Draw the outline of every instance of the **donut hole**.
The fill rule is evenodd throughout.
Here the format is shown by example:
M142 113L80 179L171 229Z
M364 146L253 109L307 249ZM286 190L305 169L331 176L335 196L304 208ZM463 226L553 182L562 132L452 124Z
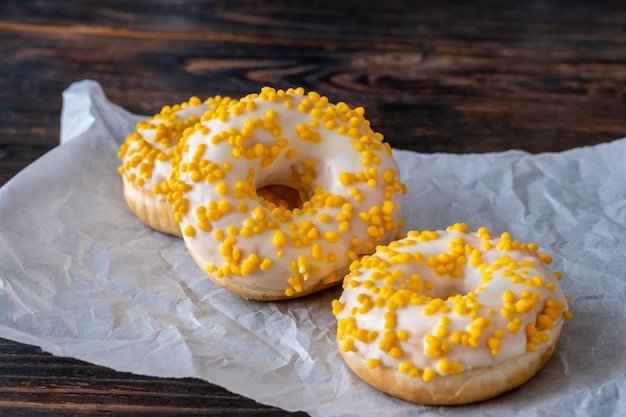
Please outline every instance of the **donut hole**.
M452 300L459 296L464 297L471 293L474 293L480 284L480 280L472 279L475 277L467 276L460 278L455 278L448 276L438 276L434 281L425 281L425 285L422 286L422 294L433 299L440 299L444 301Z
M423 294L433 299L437 299L446 300L454 297L458 295L466 295L468 291L466 293L465 288L462 288L455 283L445 282L440 282L444 280L439 280L439 282L432 283L429 285L427 284L422 290L422 294ZM430 287L433 289L428 289Z
M303 199L299 190L290 186L279 184L268 184L257 189L257 193L262 203L269 208L276 206L284 207L289 210L300 209L303 207Z

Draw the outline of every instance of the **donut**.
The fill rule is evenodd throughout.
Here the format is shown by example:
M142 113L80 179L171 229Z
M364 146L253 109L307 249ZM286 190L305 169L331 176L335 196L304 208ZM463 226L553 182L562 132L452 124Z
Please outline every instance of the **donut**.
M126 137L118 152L118 157L123 161L118 171L122 176L124 197L130 209L134 213L147 225L156 230L178 237L182 236L180 225L174 218L174 214L167 197L169 190L169 178L171 174L171 161L174 150L185 129L192 127L200 121L200 117L209 109L214 108L223 100L230 101L232 98L219 96L207 98L204 102L194 96L187 101L173 106L164 106L159 113L144 121L138 122L135 131ZM259 190L260 196L279 205L286 206L300 203L299 196L290 189L276 185L270 185Z
M118 151L118 157L123 161L118 170L122 177L124 197L130 209L134 213L147 225L159 231L176 236L182 236L179 223L175 221L171 205L167 200L168 186L168 179L171 173L171 159L175 148L184 130L199 122L203 113L221 101L222 97L210 98L202 102L198 97L191 97L188 101L172 106L164 106L159 113L146 120L138 122L135 131L128 135Z
M459 223L439 231L408 231L405 238L377 247L377 252L354 261L345 277L341 296L333 302L333 313L337 320L337 337L339 350L348 367L362 379L374 387L393 396L419 404L434 405L464 404L489 399L520 385L535 375L551 357L558 340L564 321L572 317L559 282L562 275L550 269L551 257L537 251L537 245L520 243L505 232L499 237L492 237L485 226L472 233L467 232L467 225Z
M402 198L406 192L390 147L381 134L372 130L362 107L352 109L345 103L330 104L327 97L300 88L281 90L265 87L260 92L226 102L204 114L199 124L185 132L176 152L169 184L175 220L180 222L186 247L203 271L214 283L246 299L259 300L278 300L303 296L340 282L352 261L364 254L372 253L378 244L387 244L398 237L401 229ZM286 205L277 204L259 194L259 189L272 186L295 198L287 198Z

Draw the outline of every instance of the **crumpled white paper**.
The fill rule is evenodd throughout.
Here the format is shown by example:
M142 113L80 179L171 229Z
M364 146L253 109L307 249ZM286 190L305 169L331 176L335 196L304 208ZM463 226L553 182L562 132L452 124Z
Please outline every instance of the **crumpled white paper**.
M72 357L123 371L162 377L198 377L264 403L290 410L305 410L313 416L496 415L564 415L577 416L622 414L626 408L626 139L560 153L533 155L519 151L464 155L394 152L409 190L404 204L407 229L437 229L456 222L468 222L470 229L485 225L495 234L507 230L519 241L535 242L554 258L553 268L562 272L564 292L570 296L574 320L567 322L551 362L533 379L520 388L488 402L458 407L422 407L389 397L364 384L345 367L337 351L330 301L339 295L339 287L304 299L274 303L247 302L213 285L192 261L181 240L148 229L128 210L122 196L116 149L140 118L109 102L96 82L84 81L73 84L64 94L61 137L62 144L19 173L0 190L0 337L38 346L56 355Z

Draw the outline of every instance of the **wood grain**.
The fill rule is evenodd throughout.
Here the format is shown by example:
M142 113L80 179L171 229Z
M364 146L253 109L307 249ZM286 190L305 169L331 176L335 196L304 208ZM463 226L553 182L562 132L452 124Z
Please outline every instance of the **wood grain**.
M6 1L0 3L0 186L58 143L63 91L76 80L96 79L112 101L135 113L148 115L158 112L162 105L180 102L195 94L202 97L218 94L238 97L267 85L282 87L301 86L355 106L364 106L374 128L384 134L394 147L424 152L492 152L518 148L534 153L562 150L609 141L626 136L626 3L622 0L600 1L550 1L508 2L499 0L418 2L389 0L383 2L337 1L282 2L273 0L148 2L144 1ZM281 410L264 406L201 381L149 378L125 374L70 359L54 357L29 346L0 339L0 415L58 415L69 416L104 415L288 415Z
M17 103L6 103L6 114L14 123L2 123L2 146L27 141L34 144L53 143L57 136L61 91L74 81L85 78L97 79L113 101L136 113L153 114L161 105L184 100L194 94L205 96L216 94L239 96L268 84L280 87L300 85L354 105L364 105L375 128L383 133L395 147L425 152L481 152L520 148L533 152L558 151L571 147L572 141L588 145L624 136L626 81L625 10L619 4L511 6L492 1L478 10L452 2L436 7L418 8L411 2L392 4L387 8L358 10L352 13L339 6L324 9L290 8L269 2L246 3L242 5L199 7L188 1L174 11L162 5L151 7L149 15L140 4L94 7L85 5L34 7L13 6L12 19L0 22L0 31L4 36L3 71L8 73L5 84ZM38 112L34 121L31 111Z
M54 357L34 347L0 339L0 415L12 416L25 415L85 416L106 415L160 416L171 415L226 415L249 416L255 415L284 416L307 415L303 413L288 413L282 410L262 405L221 388L196 379L166 379L145 377L114 371L69 358Z

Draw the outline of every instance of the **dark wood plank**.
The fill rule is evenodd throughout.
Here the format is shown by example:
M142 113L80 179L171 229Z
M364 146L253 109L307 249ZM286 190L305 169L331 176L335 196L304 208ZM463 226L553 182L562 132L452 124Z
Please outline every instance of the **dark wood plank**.
M626 52L623 24L626 14L616 3L596 6L540 7L536 10L490 2L478 18L470 19L472 8L454 3L417 9L413 14L401 13L409 3L386 9L359 10L359 24L345 18L344 8L313 10L287 8L261 3L257 6L193 8L191 3L176 13L164 7L141 19L136 6L121 4L119 10L84 5L73 8L53 6L13 11L12 19L0 23L0 29L6 37L4 70L9 74L3 86L18 98L5 113L14 119L12 130L2 132L3 144L18 141L51 141L59 131L49 118L58 117L61 91L72 82L86 77L99 80L112 100L134 112L152 114L164 103L178 102L192 95L220 94L238 96L268 84L281 87L299 85L320 91L333 99L365 106L375 127L397 147L425 152L445 151L452 152L498 151L515 147L535 152L567 150L572 143L593 144L623 136L626 81ZM558 14L556 22L546 17ZM35 121L29 111L38 111ZM24 81L24 70L32 76Z
M186 415L228 415L249 416L262 414L272 416L304 416L306 413L288 413L282 410L262 405L221 388L196 379L168 379L147 377L114 371L69 358L58 358L43 352L38 348L0 339L0 415L44 415L81 416L104 415Z

